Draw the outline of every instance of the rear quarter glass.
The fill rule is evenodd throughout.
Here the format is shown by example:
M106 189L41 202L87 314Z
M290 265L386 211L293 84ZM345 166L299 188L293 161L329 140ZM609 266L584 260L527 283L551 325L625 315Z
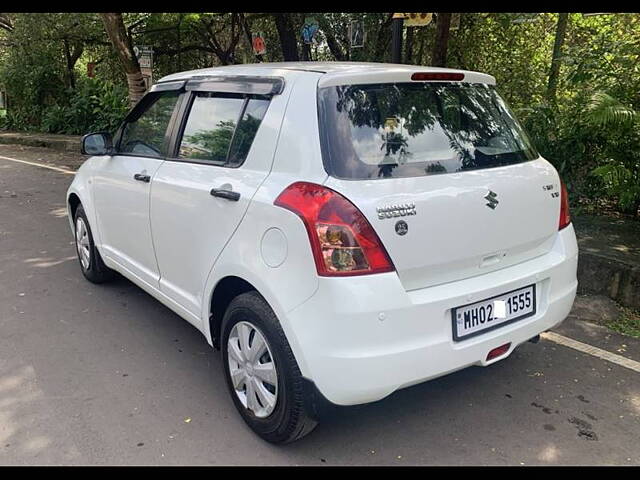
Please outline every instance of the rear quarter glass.
M481 169L514 164L535 159L538 155L523 129L492 85L451 82L413 82L334 86L318 89L318 109L322 155L325 168L331 176L342 179L367 179L413 177Z

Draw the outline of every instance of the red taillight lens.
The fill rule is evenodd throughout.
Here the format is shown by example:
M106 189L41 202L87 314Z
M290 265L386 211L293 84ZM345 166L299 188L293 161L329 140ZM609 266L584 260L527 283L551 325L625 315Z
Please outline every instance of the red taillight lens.
M353 204L340 194L324 186L305 182L296 182L288 187L277 197L274 204L290 210L300 216L305 225L310 241L318 274L322 276L341 276L388 272L393 271L394 267L378 236L364 216Z
M464 79L464 74L460 73L442 72L417 72L412 74L411 80L418 81L433 81L437 80L444 81L460 81Z
M568 194L566 186L561 179L561 195L560 197L561 201L561 205L559 221L559 230L563 229L570 224L571 220L570 216L569 207Z

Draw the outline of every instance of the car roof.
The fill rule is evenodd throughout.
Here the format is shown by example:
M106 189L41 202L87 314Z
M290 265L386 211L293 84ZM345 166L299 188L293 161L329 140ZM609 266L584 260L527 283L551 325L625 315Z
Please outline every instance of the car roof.
M186 80L197 77L216 76L222 75L227 76L241 75L246 76L279 76L285 78L295 72L305 72L320 76L319 86L327 86L343 84L387 82L396 81L410 81L411 74L418 72L463 73L465 82L495 84L495 78L490 75L478 72L446 68L426 66L368 62L275 62L271 63L260 63L233 65L207 68L176 73L161 78L159 82Z

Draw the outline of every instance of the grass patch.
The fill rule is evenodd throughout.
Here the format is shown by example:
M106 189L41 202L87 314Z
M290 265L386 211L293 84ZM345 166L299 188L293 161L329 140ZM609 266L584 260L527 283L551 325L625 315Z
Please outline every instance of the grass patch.
M606 326L614 331L637 338L640 338L640 311L627 307L619 306L620 310L620 315L616 320L607 322Z

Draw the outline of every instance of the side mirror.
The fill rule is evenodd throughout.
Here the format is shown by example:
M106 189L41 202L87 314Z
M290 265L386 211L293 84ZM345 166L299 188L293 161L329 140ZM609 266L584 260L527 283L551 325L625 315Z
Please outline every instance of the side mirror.
M111 155L113 150L112 138L111 134L106 132L99 132L97 133L91 133L82 137L81 144L81 153L85 155Z

